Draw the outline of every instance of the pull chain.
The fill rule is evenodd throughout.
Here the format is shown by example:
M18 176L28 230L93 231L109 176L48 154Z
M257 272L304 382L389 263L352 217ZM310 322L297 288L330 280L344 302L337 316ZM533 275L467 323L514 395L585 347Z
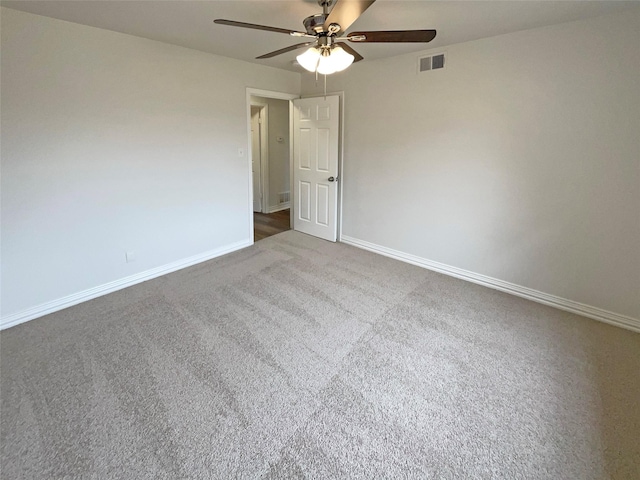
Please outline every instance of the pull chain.
M327 75L324 75L324 99L326 102L327 90Z

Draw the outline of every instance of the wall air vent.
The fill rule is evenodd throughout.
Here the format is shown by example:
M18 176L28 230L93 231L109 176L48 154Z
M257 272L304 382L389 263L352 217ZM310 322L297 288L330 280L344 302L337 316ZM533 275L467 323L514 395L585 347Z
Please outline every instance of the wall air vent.
M280 192L278 195L278 200L279 204L284 204L289 202L290 200L290 192L288 191L286 192Z
M418 72L420 73L428 71L440 69L444 68L445 64L445 53L440 53L429 56L418 58Z

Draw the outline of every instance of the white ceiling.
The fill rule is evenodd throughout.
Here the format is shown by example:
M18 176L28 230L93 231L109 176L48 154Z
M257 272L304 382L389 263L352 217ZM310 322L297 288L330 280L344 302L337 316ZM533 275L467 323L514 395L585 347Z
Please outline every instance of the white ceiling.
M257 56L304 41L282 34L213 24L214 19L221 18L303 31L302 19L310 15L322 12L316 0L236 0L230 1L203 0L1 0L1 5L9 8L138 36L256 63L294 71L303 71L293 63L298 50L269 59L255 60ZM368 60L424 50L516 31L587 18L640 6L640 1L587 1L583 0L563 1L529 1L523 0L501 1L478 1L378 0L351 26L350 31L366 30L437 29L437 37L430 44L350 44Z

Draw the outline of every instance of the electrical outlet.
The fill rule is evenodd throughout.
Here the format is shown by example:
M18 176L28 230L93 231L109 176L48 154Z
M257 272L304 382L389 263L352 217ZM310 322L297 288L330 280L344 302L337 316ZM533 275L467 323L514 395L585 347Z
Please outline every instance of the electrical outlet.
M126 263L130 263L136 260L136 256L134 251L129 251L128 253L127 251L125 255Z

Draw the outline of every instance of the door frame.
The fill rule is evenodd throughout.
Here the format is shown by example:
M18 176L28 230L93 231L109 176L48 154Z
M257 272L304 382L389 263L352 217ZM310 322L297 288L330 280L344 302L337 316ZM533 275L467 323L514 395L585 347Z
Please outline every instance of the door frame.
M248 195L249 237L254 244L253 200L253 184L251 146L251 96L284 100L289 102L289 127L290 143L289 147L290 169L290 228L293 229L293 223L295 208L293 177L293 164L294 160L293 141L293 107L293 99L325 96L321 94L303 95L293 94L246 87L246 113L247 137L248 179ZM327 95L335 95L339 97L340 110L339 115L339 130L338 149L339 161L337 207L337 241L341 242L343 209L342 205L344 173L344 141L343 143L345 125L344 118L344 90L335 92L328 92Z
M252 100L250 107L257 107L260 111L259 141L260 153L260 192L261 196L260 201L260 213L268 213L269 185L269 151L268 128L268 114L269 116L268 104L254 100ZM253 162L253 147L249 151L251 165Z
M246 90L246 99L245 103L246 107L247 137L248 166L248 179L249 207L248 211L249 221L249 236L253 245L254 241L253 202L253 184L251 146L251 108L252 96L284 100L289 101L289 122L290 138L292 138L293 126L292 120L293 110L292 100L300 97L299 95L247 87ZM292 196L293 192L292 188L293 184L292 176L290 173L290 188L291 196L290 200L291 208L290 212L293 212L293 200ZM290 160L293 158L293 142L290 140L289 151ZM290 219L290 226L292 229L292 221L293 217L291 214Z

